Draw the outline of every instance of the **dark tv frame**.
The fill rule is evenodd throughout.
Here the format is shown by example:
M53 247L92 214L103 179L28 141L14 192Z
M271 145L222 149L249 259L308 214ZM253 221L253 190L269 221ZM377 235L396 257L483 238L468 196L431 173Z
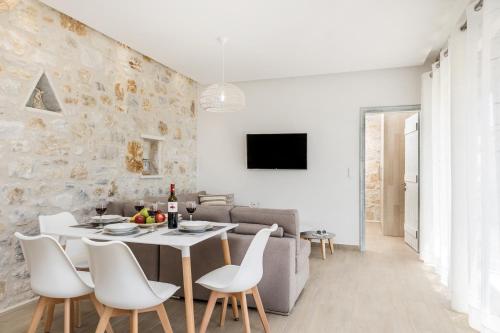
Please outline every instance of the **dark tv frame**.
M246 161L246 164L247 170L308 170L308 133L306 132L295 132L293 133L247 133L245 136ZM260 135L270 135L268 136L277 135L304 135L306 143L305 148L305 167L303 168L269 168L253 167L249 167L248 152L248 137L251 136L258 136Z

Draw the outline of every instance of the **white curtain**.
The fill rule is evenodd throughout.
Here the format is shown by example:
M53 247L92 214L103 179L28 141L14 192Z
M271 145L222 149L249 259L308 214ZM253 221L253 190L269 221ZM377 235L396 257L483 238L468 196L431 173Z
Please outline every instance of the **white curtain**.
M500 181L500 0L484 0L481 10L475 3L466 10L467 30L461 31L457 27L450 37L447 51L442 51L439 62L433 66L431 81L423 75L422 86L422 135L426 134L424 127L429 126L431 130L430 144L422 146L421 164L423 175L422 184L421 229L421 258L436 268L442 282L449 285L452 306L455 310L468 313L470 325L481 332L500 332ZM432 215L425 211L432 205Z
M433 266L440 277L443 284L448 285L450 261L451 200L450 194L451 184L450 140L450 65L449 58L441 51L441 60L432 66L432 72L423 74L422 101L422 136L427 142L423 140L421 159L422 177L421 250L421 259Z

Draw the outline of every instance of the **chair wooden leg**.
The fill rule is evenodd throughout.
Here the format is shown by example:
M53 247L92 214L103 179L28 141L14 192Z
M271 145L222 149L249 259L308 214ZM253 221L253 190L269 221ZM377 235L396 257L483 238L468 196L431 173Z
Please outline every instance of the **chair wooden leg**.
M157 313L161 322L163 329L165 333L173 333L173 331L165 309L163 304L161 304L156 307L156 309Z
M264 328L265 333L270 333L270 328L264 308L262 302L257 286L253 288L252 289L252 294L254 298L255 302L261 321Z
M224 326L226 315L228 303L228 297L224 297L221 305L221 309L220 322L219 324L221 327Z
M217 293L213 291L212 291L203 317L202 322L200 326L200 330L199 333L205 333L207 329L213 310L214 309L217 298Z
M244 331L245 333L249 333L251 332L250 327L250 323L248 310L246 296L246 292L241 292L243 293L240 293L241 304L241 308L243 316Z
M47 305L47 309L45 321L45 326L44 331L45 333L49 333L51 329L53 321L54 310L55 304L53 303L51 303Z
M108 307L104 307L104 309L101 316L97 327L95 333L104 333L108 324L109 324L109 320L112 314L113 310L113 308Z
M231 302L232 308L233 318L235 321L239 321L239 317L238 304L237 298L235 296L231 296Z
M325 244L325 240L324 239L320 239L322 254L322 259L325 260L326 258Z
M45 308L47 304L47 299L44 297L40 297L37 304L35 311L33 315L31 323L27 332L30 333L35 333L39 323L41 319Z
M138 310L132 310L132 312L130 316L130 333L138 333Z
M102 316L104 309L103 311L103 306L96 298L94 294L90 294L90 299L94 306L100 318ZM106 327L106 332L109 333L114 333L114 332L111 326L111 323L108 323Z
M71 299L65 299L64 302L64 333L71 333L71 307Z
M329 238L331 239L328 239L330 251L332 255L334 252L334 248L333 239Z

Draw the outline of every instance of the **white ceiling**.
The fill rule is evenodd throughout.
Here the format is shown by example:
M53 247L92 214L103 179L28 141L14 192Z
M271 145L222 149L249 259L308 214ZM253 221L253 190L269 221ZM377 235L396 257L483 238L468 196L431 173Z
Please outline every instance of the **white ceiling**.
M227 36L229 41L226 47L226 76L228 81L242 81L334 73L418 65L423 63L431 50L440 47L468 0L246 0L84 0L41 0L46 4L73 17L113 38L202 83L212 83L220 80L220 47L216 40L217 36Z

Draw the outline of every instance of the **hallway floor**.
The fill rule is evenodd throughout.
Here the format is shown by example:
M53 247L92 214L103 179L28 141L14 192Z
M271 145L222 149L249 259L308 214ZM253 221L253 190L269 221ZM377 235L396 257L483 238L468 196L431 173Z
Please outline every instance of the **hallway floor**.
M468 327L466 316L451 310L443 288L434 273L419 261L416 253L406 245L401 238L382 236L378 223L367 223L367 251L363 254L355 250L339 247L335 251L334 255L327 254L327 260L323 261L317 246L312 249L310 279L290 317L268 314L272 332L385 332L437 332L474 332ZM28 305L0 317L0 333L18 333L25 332L29 324L34 305ZM171 300L166 303L166 309L175 332L183 332L185 328L183 304L180 300ZM94 332L98 319L87 302L82 302L83 327L75 330L76 333L87 333ZM229 313L224 328L219 328L216 323L219 316L220 308L216 308L208 332L243 332L242 322L231 321ZM145 314L140 317L139 332L163 332L155 314ZM128 318L113 318L113 326L117 333L128 332ZM62 332L62 307L58 306L52 333ZM257 313L250 310L252 332L263 332ZM195 305L196 322L198 326L206 304L198 301ZM43 332L41 326L37 332Z

